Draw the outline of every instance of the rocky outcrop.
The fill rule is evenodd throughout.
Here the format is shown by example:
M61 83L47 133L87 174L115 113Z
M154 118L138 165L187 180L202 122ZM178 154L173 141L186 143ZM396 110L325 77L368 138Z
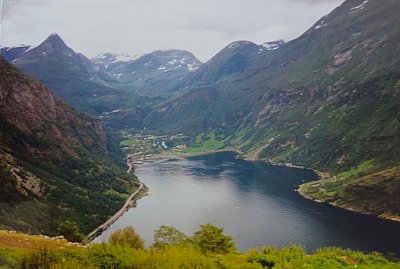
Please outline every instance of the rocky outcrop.
M0 116L6 121L25 134L34 136L39 140L49 142L47 146L42 145L38 147L26 141L21 141L26 147L28 151L42 157L62 157L63 155L74 156L76 148L83 147L102 152L106 152L106 142L104 130L99 120L78 112L67 106L62 102L41 83L33 79L18 74L17 70L5 61L1 59L1 69L2 79L0 83Z

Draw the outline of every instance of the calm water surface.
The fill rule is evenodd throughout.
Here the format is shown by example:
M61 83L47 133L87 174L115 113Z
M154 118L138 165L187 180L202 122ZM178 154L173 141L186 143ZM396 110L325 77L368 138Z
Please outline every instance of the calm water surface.
M225 228L225 233L233 236L239 248L244 251L250 248L265 245L287 246L292 243L300 244L311 250L325 246L337 246L367 251L391 252L400 255L400 223L385 221L369 216L353 213L327 205L313 202L303 198L294 189L303 182L315 179L315 173L305 170L273 166L260 162L252 162L234 158L236 153L227 152L183 159L176 159L145 164L139 167L136 172L139 177L150 189L149 196L139 199L137 208L130 210L95 241L106 241L114 230L132 225L149 246L153 240L153 231L162 225L172 225L189 235L198 229L199 224L210 223Z

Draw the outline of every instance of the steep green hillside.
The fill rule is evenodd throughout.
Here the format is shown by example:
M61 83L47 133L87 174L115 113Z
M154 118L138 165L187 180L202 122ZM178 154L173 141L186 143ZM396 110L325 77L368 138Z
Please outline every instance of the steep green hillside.
M399 114L400 96L400 33L398 13L400 2L395 0L376 1L348 0L330 14L324 17L298 38L272 51L266 51L253 58L250 64L234 65L239 68L215 77L215 70L221 70L230 64L217 58L227 54L223 51L210 61L220 66L205 63L199 70L205 75L189 82L195 86L179 98L159 105L146 119L147 126L157 131L171 133L183 132L194 137L200 134L215 131L217 139L239 148L249 156L277 162L290 162L336 173L355 170L359 166L368 162L368 169L360 169L355 178L400 165L400 121ZM347 187L345 195L335 195L336 203L348 197L347 202L365 201L371 198L362 192L355 194L356 187ZM370 213L400 215L400 207L384 207L379 212L371 209ZM368 186L374 192L379 193L380 181L376 180ZM395 199L394 204L398 204L399 196L393 195L384 199ZM398 181L392 181L390 190L398 188ZM330 190L336 193L343 183ZM372 203L379 204L380 200L373 199Z
M78 112L64 104L39 82L23 75L16 69L0 58L0 177L1 181L0 192L0 227L4 229L13 229L33 233L55 234L59 223L65 220L72 220L78 223L83 232L89 232L116 212L124 203L126 199L138 184L136 178L127 175L123 167L113 156L117 154L113 140L107 138L100 121L89 116Z

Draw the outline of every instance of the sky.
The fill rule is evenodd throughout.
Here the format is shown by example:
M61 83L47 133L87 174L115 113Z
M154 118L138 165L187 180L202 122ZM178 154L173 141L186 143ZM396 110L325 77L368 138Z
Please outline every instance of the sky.
M264 42L282 39L288 41L298 37L322 17L341 4L344 0L18 0L4 0L3 17L2 42L3 46L12 46L21 44L38 45L48 36L52 33L58 33L67 44L76 51L84 54L88 57L93 57L100 53L106 52L123 53L134 55L148 53L155 50L178 49L183 49L191 52L202 61L206 61L230 43L239 40L247 40L260 44Z

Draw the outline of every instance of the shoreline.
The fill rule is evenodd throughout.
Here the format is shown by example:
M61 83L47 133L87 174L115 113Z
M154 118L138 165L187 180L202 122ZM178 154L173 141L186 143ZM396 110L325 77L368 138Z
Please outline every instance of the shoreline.
M244 159L252 161L262 161L267 163L271 165L282 166L292 168L304 169L313 171L317 175L317 179L307 182L297 186L296 192L303 197L314 202L327 204L331 206L339 208L356 213L360 214L373 216L379 219L395 222L400 222L400 215L394 215L387 213L378 214L371 212L349 205L344 205L340 204L336 201L332 201L322 200L316 199L308 195L304 191L304 187L302 188L305 184L312 182L316 182L318 181L336 177L328 172L322 172L314 168L311 168L290 163L275 163L270 160L253 158L246 158L246 155Z
M222 152L234 152L240 154L242 153L238 150L234 149L220 149L218 150L214 150L205 152L191 153L185 153L177 152L174 154L163 155L161 154L158 155L156 154L150 157L141 159L138 159L138 161L143 161L144 163L148 162L161 161L169 160L177 158L187 158L201 156Z
M322 172L318 170L313 168L309 168L301 166L297 166L289 163L287 164L282 164L287 167L292 167L305 169L312 170L317 175L317 179L312 181L306 182L298 186L296 191L304 198L318 203L322 203L349 211L360 214L373 216L379 219L396 222L400 222L400 215L393 215L386 213L379 214L375 213L359 208L355 206L339 204L337 200L333 201L323 200L317 199L312 197L305 192L304 189L305 184L312 182L316 182L321 180L325 180L331 178L336 178L336 176L331 174L327 172ZM276 165L282 165L281 163Z
M309 170L314 172L318 177L314 180L309 181L297 186L296 192L300 195L306 199L310 200L317 203L322 203L356 213L365 215L369 215L374 216L379 219L395 222L400 222L400 215L393 215L386 213L378 214L374 213L348 205L344 205L340 204L335 201L330 202L313 198L302 191L302 186L307 183L326 179L331 178L335 176L327 172L322 172L314 168L310 168L305 166L297 165L290 163L275 163L270 160L253 158L247 156L243 154L240 150L230 149L223 149L209 152L205 152L193 155L190 155L186 157L200 156L220 152L235 152L239 154L242 159L250 161L261 161L271 165L278 166L301 169Z
M144 183L139 180L138 181L140 185L138 189L133 193L132 193L126 201L122 208L111 217L105 222L89 233L85 239L86 243L84 244L88 244L90 243L96 238L99 236L113 224L129 210L136 207L136 202L143 197L147 195L148 195L148 190L149 190L145 185ZM139 193L143 190L143 194Z
M396 215L391 215L386 213L378 214L354 207L353 207L349 205L344 205L340 204L336 201L332 201L332 202L316 199L312 197L311 197L304 192L301 187L303 184L298 187L297 192L303 197L314 202L327 204L331 206L339 208L356 213L364 215L368 215L373 216L379 219L389 221L400 223L400 216ZM316 181L320 180L319 178L318 180L314 180Z
M234 149L221 149L195 153L187 153L169 154L168 156L162 155L155 155L142 160L144 164L159 161L164 161L171 160L175 158L188 158L222 152L234 152L238 154L239 158L249 161L261 161L270 165L277 166L308 170L312 171L317 175L317 179L310 181L306 183L327 179L333 177L329 172L322 172L314 168L311 168L290 163L275 163L269 160L263 159L251 158L245 155L240 150ZM87 236L86 240L90 243L99 236L121 217L126 212L132 208L136 207L136 201L147 195L149 190L139 179L140 186L127 200L123 207L107 221L98 227ZM383 220L396 222L400 222L400 216L395 215L383 214L379 215L349 206L341 205L337 203L315 199L309 196L302 191L302 186L307 183L302 184L297 186L296 192L304 198L317 203L322 203L363 215L371 215ZM143 194L137 197L135 196L142 190L146 191Z
M143 197L148 195L149 189L138 179L140 185L138 189L132 194L130 196L126 201L122 208L106 221L91 232L86 236L85 241L88 241L84 244L89 244L98 237L105 231L129 210L136 207L136 202ZM168 156L156 155L146 159L141 159L144 163L149 162L161 161L170 160L176 158L187 158L191 157L209 155L207 154L222 152L232 152L241 153L237 150L221 149L223 150L216 150L209 152L203 152L192 154L185 154L185 153L178 155L174 155L172 154ZM134 166L131 168L128 164L128 174L132 170ZM143 194L136 197L142 190L144 190Z
M349 205L344 205L340 204L336 201L319 200L310 196L305 193L304 189L304 185L311 182L315 182L335 177L337 177L327 172L322 172L314 168L310 168L303 166L295 165L291 163L274 163L268 160L264 160L260 159L260 160L272 165L282 166L286 167L304 169L313 171L317 175L317 179L312 181L306 182L298 186L296 190L300 195L306 199L310 200L317 203L322 203L356 213L360 214L373 216L379 219L395 222L400 222L400 215L393 215L386 213L378 214L371 212Z

